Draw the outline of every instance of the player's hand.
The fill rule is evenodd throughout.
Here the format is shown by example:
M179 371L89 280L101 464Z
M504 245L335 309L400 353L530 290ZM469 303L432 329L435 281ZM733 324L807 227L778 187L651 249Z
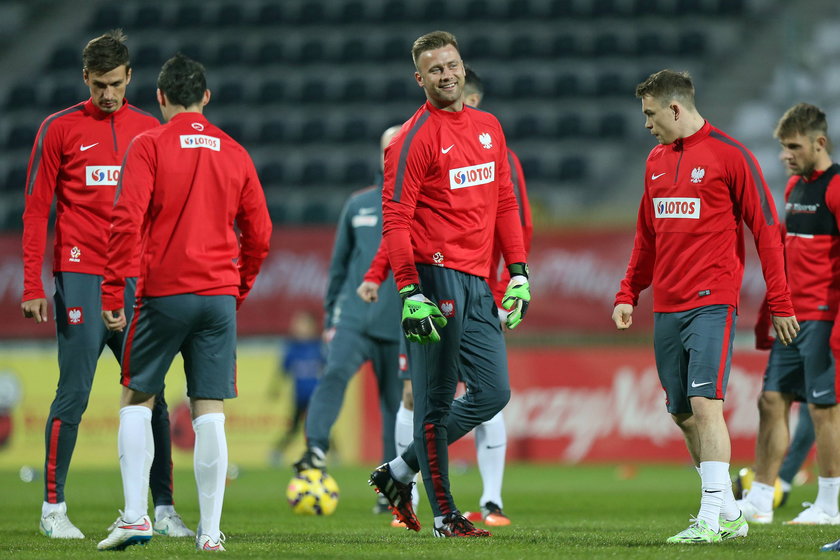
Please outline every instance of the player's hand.
M514 263L508 266L511 276L510 280L502 300L502 307L509 312L506 318L505 323L508 329L513 329L520 324L526 313L531 298L528 277L528 268L526 263Z
M447 321L438 307L421 293L418 284L409 284L399 291L403 300L402 323L403 331L409 341L423 344L440 342L440 336L435 326L442 328L447 325Z
M127 323L123 307L116 310L103 310L101 314L106 327L109 331L122 332Z
M356 293L364 302L370 303L378 301L378 294L379 284L371 281L363 281L357 288Z
M629 304L619 304L616 305L612 314L612 318L616 326L620 330L624 330L629 328L632 324L632 320L633 306Z
M48 321L47 315L48 309L48 301L44 298L37 298L31 300L25 301L21 303L21 310L24 318L33 318L36 323L43 323Z
M800 326L795 316L786 317L774 316L772 318L773 325L776 332L777 338L784 345L789 345L797 335L800 329Z

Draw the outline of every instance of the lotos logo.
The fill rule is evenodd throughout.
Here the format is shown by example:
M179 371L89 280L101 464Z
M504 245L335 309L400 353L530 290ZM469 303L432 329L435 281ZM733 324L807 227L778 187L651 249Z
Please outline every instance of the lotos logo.
M180 144L182 148L205 148L220 152L220 138L198 134L192 135L180 135Z
M86 186L93 186L117 185L120 177L120 166L86 166Z
M82 307L72 307L67 309L68 322L72 325L84 324L83 311Z
M656 218L677 218L700 219L700 198L654 198L653 201Z
M482 163L484 164L449 170L450 180L450 186L451 190L485 184L495 181L495 162Z
M455 304L454 300L441 300L437 303L441 312L444 317L450 318L454 317L455 313Z

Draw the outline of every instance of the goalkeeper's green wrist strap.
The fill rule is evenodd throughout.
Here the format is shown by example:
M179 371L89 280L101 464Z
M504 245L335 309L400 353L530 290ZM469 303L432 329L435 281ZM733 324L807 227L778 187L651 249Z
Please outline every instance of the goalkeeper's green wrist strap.
M507 268L510 273L511 277L519 275L528 278L529 274L528 265L523 262L509 264Z
M407 298L421 293L420 288L418 284L410 284L405 286L399 290L400 297L404 300Z

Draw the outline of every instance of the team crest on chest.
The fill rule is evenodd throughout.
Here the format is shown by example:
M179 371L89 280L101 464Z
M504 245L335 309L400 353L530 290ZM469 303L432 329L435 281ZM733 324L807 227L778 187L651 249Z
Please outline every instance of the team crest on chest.
M695 167L691 172L691 183L700 183L703 179L706 173L705 168L701 167Z
M489 133L485 132L478 136L479 141L485 149L491 149L493 145L491 137Z

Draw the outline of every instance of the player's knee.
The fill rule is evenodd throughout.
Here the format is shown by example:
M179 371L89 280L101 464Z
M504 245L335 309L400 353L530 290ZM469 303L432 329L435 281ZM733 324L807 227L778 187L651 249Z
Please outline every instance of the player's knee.
M482 408L487 411L486 418L489 420L495 416L506 406L510 399L511 393L509 389L507 390L501 390L483 391L479 393L482 397Z
M762 392L758 399L758 407L760 415L766 418L784 415L786 405L785 400L779 392Z

